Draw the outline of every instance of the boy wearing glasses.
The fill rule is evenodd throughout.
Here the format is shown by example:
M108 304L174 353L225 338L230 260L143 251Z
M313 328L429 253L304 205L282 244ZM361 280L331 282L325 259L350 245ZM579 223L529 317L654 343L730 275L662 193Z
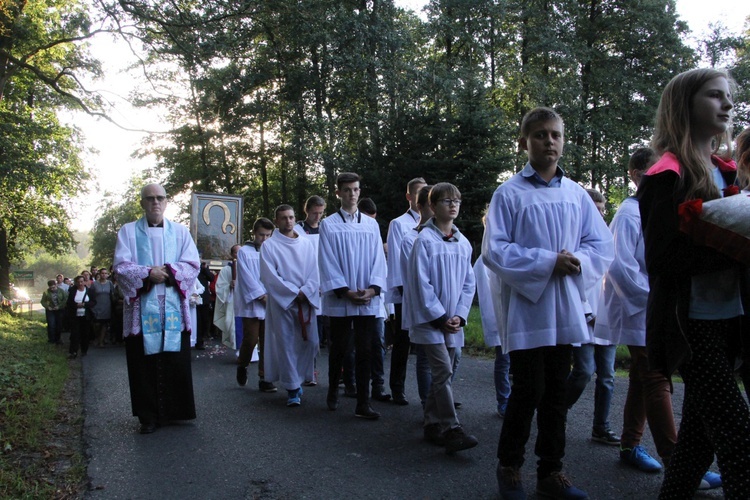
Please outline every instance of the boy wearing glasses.
M475 279L471 264L472 247L453 223L459 212L461 202L459 189L448 183L439 183L432 188L429 195L429 204L434 216L424 223L413 245L404 279L405 303L420 304L422 307L407 307L406 311L411 341L420 345L429 363L432 380L424 405L424 434L427 441L444 446L448 454L474 447L479 443L474 436L465 433L457 418L451 384L453 362L457 347L462 347L464 340L463 327L466 323L475 291Z
M591 343L586 321L585 292L601 278L613 258L612 236L590 197L583 188L565 177L558 163L563 151L563 121L556 112L548 108L534 108L522 119L520 145L528 153L528 162L522 170L496 189L488 209L482 252L484 263L500 280L499 286L502 324L498 324L504 353L509 351L513 384L498 445L497 476L501 498L525 499L520 473L533 417L537 410L538 433L535 452L539 458L537 465L537 495L556 498L584 499L588 494L572 485L562 472L562 459L565 451L566 399L566 382L571 366L572 343Z

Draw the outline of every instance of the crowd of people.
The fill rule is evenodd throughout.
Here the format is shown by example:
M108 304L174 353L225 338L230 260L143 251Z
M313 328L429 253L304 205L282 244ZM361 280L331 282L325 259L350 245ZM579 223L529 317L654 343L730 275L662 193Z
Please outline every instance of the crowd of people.
M486 345L495 350L494 376L498 414L503 420L497 450L497 483L502 499L527 498L520 472L536 413L537 494L547 498L588 499L563 472L567 413L596 374L591 440L616 447L622 462L644 472L666 471L659 498L691 498L695 490L723 486L726 498L747 498L750 487L750 411L734 378L735 358L747 342L748 272L737 260L694 240L680 228L683 201L719 199L750 187L750 131L737 138L739 169L731 154L732 81L725 72L702 68L677 75L663 91L650 148L640 148L631 155L628 172L637 192L622 202L608 228L603 216L607 200L600 193L569 180L559 163L564 147L564 120L555 110L541 107L529 111L522 120L519 145L528 155L526 166L496 189L487 209L480 257L472 264L472 246L455 224L462 203L459 188L443 181L429 186L423 177L411 180L406 187L407 212L390 222L385 244L376 221L377 208L371 199L360 197L360 176L349 171L337 175L335 192L340 205L325 218L326 203L319 195L307 199L304 220L298 221L293 206L283 204L253 224L253 239L232 248L232 261L215 276L202 264L188 230L163 218L168 196L161 185L151 183L140 192L144 217L123 227L118 234L113 279L106 271L76 277L68 291L54 280L45 295L50 342L59 342L60 310L67 309L74 347L85 353L90 340L104 344L115 304L123 302L123 326L133 413L141 421L140 433L149 434L168 421L196 418L189 357L191 345L201 348L212 323L222 331L222 342L238 352L236 379L240 387L248 383L248 367L257 348L259 391L272 393L284 388L289 408L302 405L303 388L319 384L316 357L322 344L329 348L326 403L330 412L340 409L340 381L346 396L355 398L354 417L377 421L371 399L409 406L406 383L409 354L416 353L416 380L423 411L424 439L451 454L477 446L477 439L461 426L452 390L472 301L477 293ZM620 436L610 424L616 345L626 345L630 353L629 382ZM685 382L685 400L678 432L671 399L671 377L677 370ZM213 314L195 311L212 282L217 300ZM648 422L660 461L650 455L640 442ZM391 351L390 376L383 373L387 345ZM721 475L708 470L716 458Z
M110 274L110 269L91 266L90 270L84 270L73 279L60 274L47 282L47 289L42 293L41 304L46 314L48 343L63 346L62 336L64 332L69 333L69 357L74 360L80 353L83 357L87 354L89 347L92 343L97 347L122 343L122 307L123 299L114 274Z

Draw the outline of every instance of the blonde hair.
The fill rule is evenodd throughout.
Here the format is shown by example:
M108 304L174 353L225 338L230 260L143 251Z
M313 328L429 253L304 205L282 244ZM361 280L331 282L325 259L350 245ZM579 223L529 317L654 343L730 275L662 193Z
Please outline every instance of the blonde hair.
M738 172L738 184L741 189L746 189L750 188L750 127L743 130L736 139L736 157Z
M709 68L689 70L676 76L665 87L657 110L654 134L650 145L660 156L669 151L676 156L681 166L681 172L678 188L687 199L701 198L707 200L718 198L720 194L707 167L703 162L701 155L691 136L692 127L691 118L693 98L706 82L721 77L727 80L731 90L736 86L726 71ZM731 124L724 133L714 136L714 154L718 154L723 144L726 148L720 156L728 160L731 156Z

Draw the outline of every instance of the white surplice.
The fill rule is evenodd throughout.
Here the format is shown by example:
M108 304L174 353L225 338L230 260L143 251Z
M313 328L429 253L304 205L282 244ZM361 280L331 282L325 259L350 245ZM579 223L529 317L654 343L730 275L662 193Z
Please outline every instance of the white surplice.
M322 297L322 314L334 317L363 316L377 316L381 314L383 298L382 293L373 297L367 305L358 305L343 297L337 297L334 290L345 288L352 290L363 290L375 285L384 293L386 288L386 266L382 240L378 224L375 220L365 215L356 216L354 222L345 222L338 212L321 220L318 260Z
M222 343L231 349L235 349L240 347L236 345L236 328L234 308L234 292L230 286L232 279L232 265L228 264L221 269L217 278L215 286L216 298L214 310L213 324L222 331Z
M562 178L560 187L537 187L519 173L498 187L493 196L488 210L482 248L482 257L487 268L497 274L502 282L502 309L506 324L505 330L501 329L503 352L562 344L585 343L590 341L584 310L585 294L602 277L613 257L612 236L590 197L583 188L567 178ZM581 262L581 274L562 277L553 273L558 253L563 250L573 253Z
M267 292L266 321L264 352L265 380L271 382L277 381L287 390L294 390L300 387L304 380L314 380L314 360L319 348L316 314L320 312L319 278L313 243L306 237L288 238L275 229L273 236L262 245L260 255L260 278ZM301 290L310 302L303 304L295 300Z
M493 278L497 280L496 276L486 268L480 255L473 267L476 281L476 289L485 345L493 348L501 345L501 340L500 329L504 323L497 320L496 308L491 281Z
M390 222L387 237L387 247L388 251L387 264L387 290L385 296L385 301L390 304L395 304L402 303L402 293L398 290L403 284L400 261L401 251L401 245L404 235L419 224L420 215L410 209L408 211Z
M237 261L237 279L235 284L234 301L234 315L238 317L265 319L265 305L258 299L267 293L260 279L260 253L253 243L249 242L243 245L238 252Z
M419 233L419 225L404 233L401 243L401 247L399 259L399 264L401 276L401 285L403 289L402 296L402 321L401 328L404 330L409 330L409 325L408 321L410 316L407 310L410 306L406 290L408 283L408 266L409 260L416 238Z
M454 227L454 234L456 241L445 241L440 230L428 221L420 232L415 241L410 255L406 277L407 283L405 290L407 302L419 306L407 308L410 337L412 342L418 344L445 344L448 348L464 346L463 327L455 334L445 334L429 322L442 318L448 319L454 316L467 320L475 292L475 278L471 263L472 247L463 235Z
M610 225L614 238L614 250L615 258L604 277L603 295L595 329L595 336L607 338L613 343L637 346L646 346L646 309L649 290L649 286L644 255L644 245L639 208L637 199L630 197L623 201Z

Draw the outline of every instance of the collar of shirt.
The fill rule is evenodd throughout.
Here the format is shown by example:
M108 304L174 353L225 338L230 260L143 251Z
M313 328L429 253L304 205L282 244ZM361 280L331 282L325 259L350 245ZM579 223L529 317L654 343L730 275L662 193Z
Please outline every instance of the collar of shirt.
M155 224L148 223L148 226L154 228L163 228L164 226L163 220L161 223Z
M411 215L415 222L419 223L420 219L421 218L420 213L415 211L410 208L407 212L407 213Z
M361 220L361 216L359 212L359 210L357 210L352 214L350 214L342 209L338 209L341 216L346 223L353 223L358 222Z
M436 226L434 222L434 218L430 218L427 222L422 225L422 228L430 228L434 230L439 233L444 241L449 242L458 242L459 240L460 232L456 226L452 224L451 234L447 236Z
M557 188L561 187L561 181L565 174L564 170L558 165L554 177L549 182L545 181L533 168L528 162L521 171L521 175L534 185L536 188L549 187L553 187Z

